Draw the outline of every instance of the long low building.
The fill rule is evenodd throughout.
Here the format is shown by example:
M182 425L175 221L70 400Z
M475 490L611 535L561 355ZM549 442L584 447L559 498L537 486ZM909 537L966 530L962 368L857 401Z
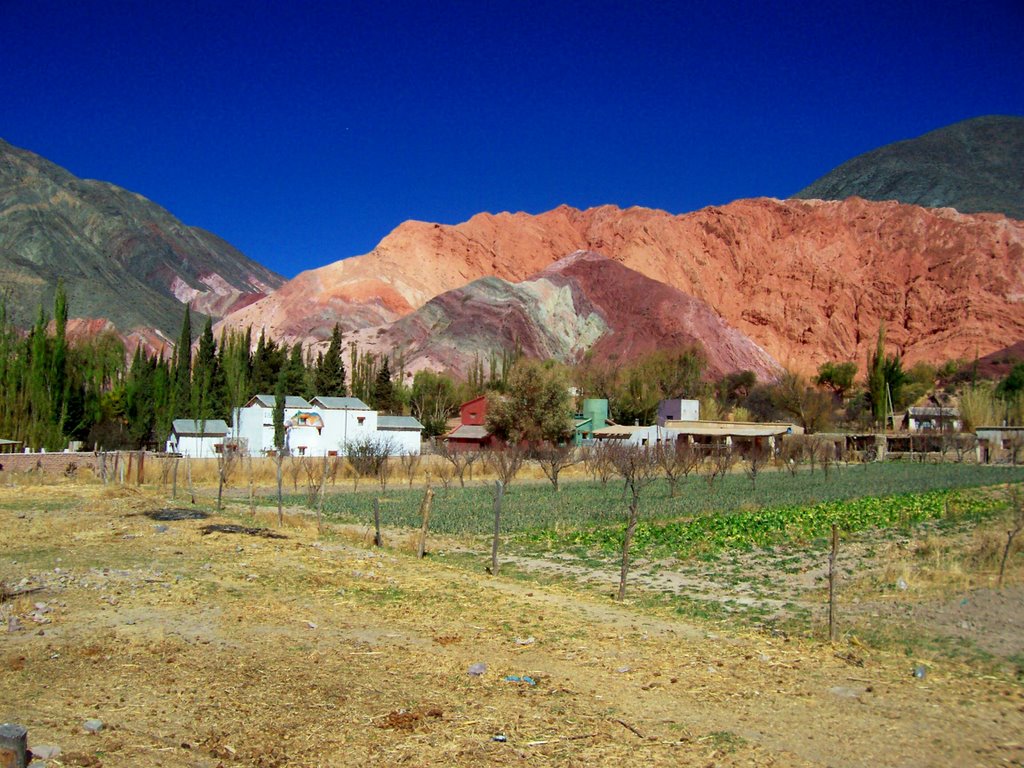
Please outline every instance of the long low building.
M646 426L610 425L594 431L594 439L623 441L635 445L653 445L683 441L696 444L725 446L761 444L774 446L776 438L789 434L802 434L804 430L796 425L785 423L772 423L667 419L663 426L655 425Z

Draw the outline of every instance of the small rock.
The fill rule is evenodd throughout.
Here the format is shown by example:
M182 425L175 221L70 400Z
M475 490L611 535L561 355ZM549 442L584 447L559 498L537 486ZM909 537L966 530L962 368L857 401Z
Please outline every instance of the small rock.
M914 678L921 679L925 679L928 670L926 666L922 664L917 664L914 668L912 673Z
M469 667L467 671L470 676L478 677L483 675L487 671L487 667L486 663L479 662L473 664Z
M102 721L98 719L88 719L83 724L84 731L95 734L99 732L103 729L104 725Z
M18 617L13 615L8 618L7 629L8 633L12 633L23 630L23 628Z
M154 526L155 533L163 533L167 531L169 526L160 524Z
M616 673L623 674L628 673L633 670L628 666L623 666L616 669Z
M533 644L536 642L534 636L530 636L526 638L514 638L515 645L520 646L528 646Z
M42 760L51 760L59 756L62 750L58 745L35 745L30 748L34 758Z
M897 588L902 591L906 591L908 588L908 584L903 578L899 578L896 583Z

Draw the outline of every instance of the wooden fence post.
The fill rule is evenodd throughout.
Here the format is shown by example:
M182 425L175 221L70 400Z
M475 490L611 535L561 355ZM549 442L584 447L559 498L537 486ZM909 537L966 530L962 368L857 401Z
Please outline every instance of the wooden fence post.
M500 523L502 502L504 491L504 483L500 480L496 480L494 494L494 531L492 543L491 562L491 576L497 576L499 568L498 555L500 532Z
M383 547L383 542L380 525L380 501L379 497L375 497L373 503L375 531L374 545L378 547Z
M421 506L422 525L417 554L418 558L422 558L425 556L427 531L428 531L432 498L434 493L432 488L427 486Z
M838 553L839 539L837 526L834 523L831 528L831 551L829 559L828 581L829 585L829 612L828 616L829 626L829 637L831 642L834 643L838 640L838 629L836 621L836 594L835 590L836 582L836 564Z
M0 724L0 768L26 768L27 762L27 730L22 726L10 723Z

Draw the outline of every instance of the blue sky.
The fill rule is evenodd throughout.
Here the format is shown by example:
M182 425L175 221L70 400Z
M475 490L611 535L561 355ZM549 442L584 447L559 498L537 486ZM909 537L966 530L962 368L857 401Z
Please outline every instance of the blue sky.
M1024 114L1024 6L1023 2L753 3L705 2L340 2L244 3L0 0L0 137L60 164L79 176L107 180L149 197L189 224L207 228L284 276L368 251L406 218L455 224L481 211L544 211L559 205L642 205L680 213L751 196L787 197L851 156L979 114Z

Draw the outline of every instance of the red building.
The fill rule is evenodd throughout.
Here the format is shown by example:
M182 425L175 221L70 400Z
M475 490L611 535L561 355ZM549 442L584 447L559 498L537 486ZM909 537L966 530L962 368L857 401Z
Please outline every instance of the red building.
M481 395L460 405L460 424L445 436L446 441L452 450L480 450L491 446L493 438L486 429L486 417L487 403L485 395Z

